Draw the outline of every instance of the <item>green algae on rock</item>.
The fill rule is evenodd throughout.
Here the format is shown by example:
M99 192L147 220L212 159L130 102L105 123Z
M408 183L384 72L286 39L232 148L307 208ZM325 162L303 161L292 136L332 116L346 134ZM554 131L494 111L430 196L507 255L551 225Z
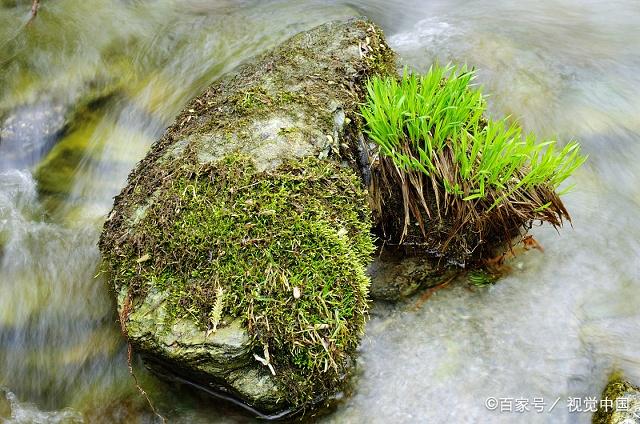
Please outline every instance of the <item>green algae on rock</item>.
M640 388L637 387L624 380L622 376L614 373L602 394L598 409L594 414L592 418L593 424L619 424L636 423L640 421Z
M182 379L231 394L251 407L270 413L307 406L338 391L353 361L364 326L369 280L365 272L373 251L371 213L358 162L362 149L358 107L366 80L373 75L396 73L394 57L376 26L364 19L329 23L296 36L217 83L191 102L128 178L130 182L117 198L100 239L100 246L116 297L122 327L132 345L150 361L160 363Z

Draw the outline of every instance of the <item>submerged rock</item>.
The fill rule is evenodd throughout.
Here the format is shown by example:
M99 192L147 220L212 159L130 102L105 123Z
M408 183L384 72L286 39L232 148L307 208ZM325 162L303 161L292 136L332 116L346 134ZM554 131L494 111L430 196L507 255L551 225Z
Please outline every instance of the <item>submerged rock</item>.
M33 105L24 105L13 111L0 122L0 168L31 166L37 163L39 159L45 155L57 138L59 138L66 126L66 108L61 104L57 104L49 99Z
M640 424L640 388L637 387L624 380L619 376L613 376L603 392L598 410L594 414L592 420L593 424Z
M93 111L116 93L120 87L116 81L98 79L82 84L80 89L72 94L50 93L40 93L38 98L4 110L0 110L0 169L32 167L39 163L70 128L80 125Z
M11 403L10 403L9 399L7 399L5 390L1 389L0 390L0 419L7 419L11 417Z
M438 266L432 258L424 254L409 254L388 248L380 252L369 266L368 273L371 278L370 297L375 300L396 301L409 297L421 289L433 287L446 281L459 273L459 270L449 267Z
M128 185L116 199L99 244L117 301L121 325L130 342L157 373L227 396L273 417L320 401L339 390L347 375L364 328L369 280L365 272L373 251L371 214L359 164L362 151L358 103L362 101L364 83L371 75L395 73L394 57L376 26L364 19L330 23L300 34L241 68L235 76L221 80L191 102L128 178Z

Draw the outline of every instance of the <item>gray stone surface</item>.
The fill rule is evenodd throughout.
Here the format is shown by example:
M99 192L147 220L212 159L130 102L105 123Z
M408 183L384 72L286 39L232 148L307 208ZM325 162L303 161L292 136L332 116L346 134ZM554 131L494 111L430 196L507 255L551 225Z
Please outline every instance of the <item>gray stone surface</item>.
M159 198L157 191L163 178L170 178L172 166L179 165L187 155L203 165L217 161L230 153L241 152L253 158L259 171L273 170L286 159L314 156L321 159L334 160L357 170L357 142L361 139L358 113L366 78L378 69L387 69L393 62L393 54L383 41L381 31L367 20L353 20L346 22L332 22L293 37L282 45L241 68L236 74L213 84L201 95L191 101L130 177L129 184L119 196L104 228L123 228L127 234L144 218L149 206ZM163 372L172 372L198 386L216 388L250 406L270 413L290 409L288 396L269 371L253 354L256 349L240 321L227 319L215 332L199 329L189 317L168 318L167 300L162 292L151 292L143 299L129 299L128 286L118 289L118 309L126 334L136 350L162 364ZM103 251L110 247L100 244Z
M393 249L385 249L382 253L376 256L368 269L371 280L370 295L373 300L397 301L410 296L419 290L435 286L452 277L458 271L452 268L438 267L433 260L423 255L417 255L413 256L398 252Z

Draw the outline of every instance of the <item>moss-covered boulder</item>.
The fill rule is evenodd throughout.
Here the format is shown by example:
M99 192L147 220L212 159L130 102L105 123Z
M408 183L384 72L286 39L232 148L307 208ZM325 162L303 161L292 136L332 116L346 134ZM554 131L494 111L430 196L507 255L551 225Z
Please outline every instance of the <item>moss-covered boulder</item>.
M106 269L115 292L121 324L130 342L156 371L231 397L270 415L316 403L339 390L352 363L364 327L369 279L365 271L374 249L370 208L359 160L364 153L357 105L364 99L363 86L369 76L396 72L392 51L386 46L379 28L364 19L330 23L298 35L213 85L189 104L130 176L128 185L117 198L99 241Z
M598 409L594 414L592 420L593 424L623 424L640 423L640 388L637 387L626 381L619 375L613 375L602 394Z

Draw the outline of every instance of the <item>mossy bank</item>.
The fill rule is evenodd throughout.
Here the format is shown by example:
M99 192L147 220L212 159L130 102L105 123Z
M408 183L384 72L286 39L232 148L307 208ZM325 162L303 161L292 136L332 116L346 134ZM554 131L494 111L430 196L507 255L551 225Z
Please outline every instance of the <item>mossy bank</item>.
M396 73L393 53L386 45L380 30L365 19L330 23L298 35L238 70L234 75L212 85L203 94L192 100L131 174L107 221L99 243L117 300L121 324L131 344L146 357L185 380L229 394L252 407L268 413L291 410L314 403L338 391L353 360L365 322L369 281L365 271L373 252L371 213L363 179L363 144L358 109L368 77Z

